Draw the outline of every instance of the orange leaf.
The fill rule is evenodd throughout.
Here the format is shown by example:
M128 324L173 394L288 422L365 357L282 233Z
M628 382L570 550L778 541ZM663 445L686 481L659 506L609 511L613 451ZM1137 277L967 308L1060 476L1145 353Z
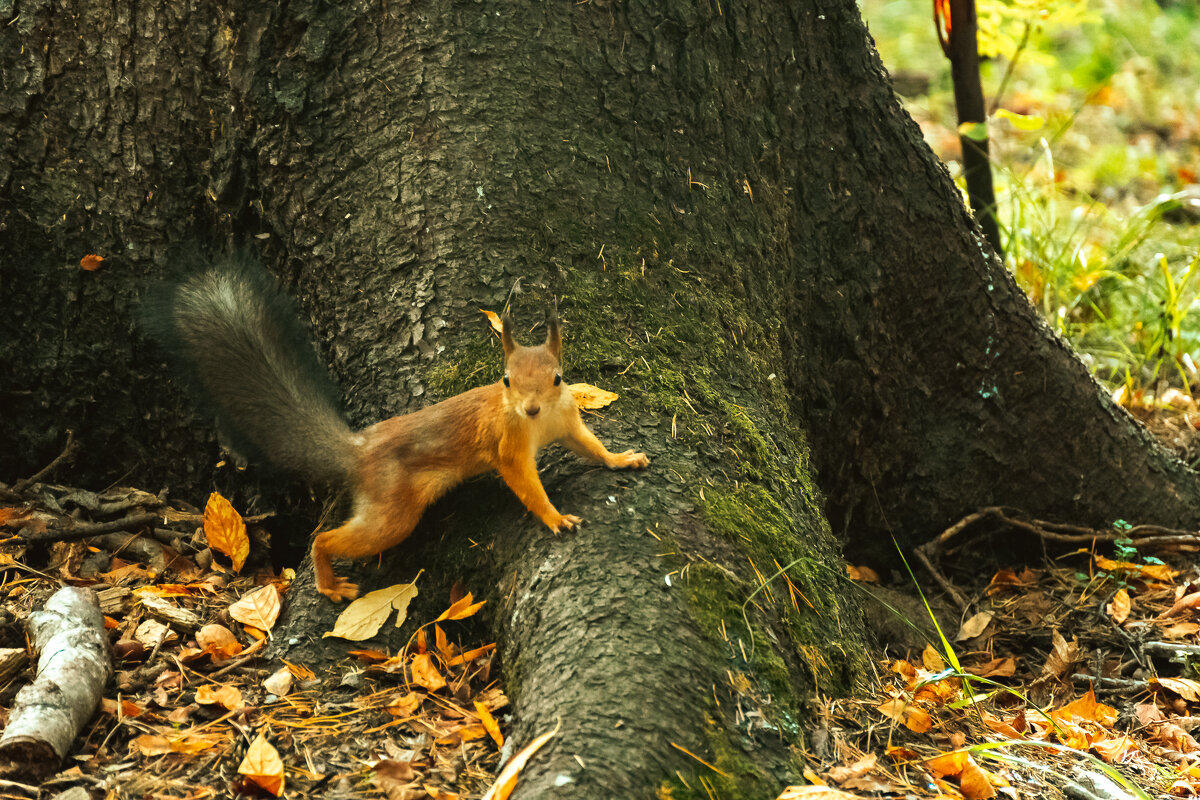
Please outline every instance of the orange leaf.
M1089 721L1096 722L1105 727L1111 727L1117 720L1117 712L1115 708L1096 701L1093 688L1089 690L1086 694L1057 710L1051 711L1050 716L1058 722Z
M252 784L278 797L284 792L284 766L278 751L265 738L264 734L260 732L258 736L250 745L243 760L238 768L238 773L244 776Z
M996 792L989 779L987 772L968 757L967 762L960 775L959 786L966 800L987 800L995 796Z
M439 625L434 624L435 636L435 645L444 662L450 659L454 656L445 633Z
M1149 565L1118 561L1097 554L1094 558L1095 563L1098 568L1106 571L1134 575L1167 583L1172 581L1177 572L1169 566L1164 564L1154 565Z
M247 594L230 606L228 610L231 617L241 623L265 631L270 631L277 619L281 610L281 599L278 588L273 584L267 584Z
M414 692L409 692L394 700L385 707L386 712L398 717L410 717L414 715L424 699L424 695Z
M427 653L415 655L412 662L412 681L430 691L437 691L445 686L446 682L432 663L432 656Z
M481 722L498 747L503 747L504 740L498 723L484 704L476 700L474 705L480 717Z
M967 751L959 750L944 754L924 761L925 766L929 769L938 777L955 777L961 773L969 761L969 755Z
M480 310L487 318L491 327L497 335L502 333L502 319L494 312L489 310L481 309Z
M80 263L81 268L87 271L95 271L99 269L101 264L105 259L101 256L94 254L88 254L81 258Z
M439 622L447 619L454 620L460 620L471 616L477 612L486 602L486 600L478 603L473 603L473 594L469 592L462 598L453 604L434 621Z
M496 647L496 643L491 643L472 650L466 651L446 661L446 666L449 667L457 666L464 663L469 663L479 657L491 651Z
M219 705L230 711L238 710L244 706L241 693L237 686L227 685L212 686L207 684L199 687L196 691L195 696L196 702L202 705Z
M226 499L217 492L213 492L208 499L204 514L204 530L209 546L230 558L234 572L240 572L249 551L249 543L244 522L241 516Z

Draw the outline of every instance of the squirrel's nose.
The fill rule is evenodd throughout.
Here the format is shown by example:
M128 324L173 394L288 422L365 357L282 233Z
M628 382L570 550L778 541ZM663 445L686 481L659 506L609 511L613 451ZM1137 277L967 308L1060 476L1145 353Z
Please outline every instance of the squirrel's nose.
M540 411L540 405L536 404L530 404L526 406L526 412L527 416L532 417L537 416Z

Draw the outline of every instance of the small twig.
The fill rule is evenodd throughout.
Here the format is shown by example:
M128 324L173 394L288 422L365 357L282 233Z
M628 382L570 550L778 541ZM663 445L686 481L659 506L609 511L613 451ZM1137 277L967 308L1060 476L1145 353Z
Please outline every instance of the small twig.
M74 435L72 429L67 429L67 441L61 453L41 470L30 477L19 480L9 490L15 494L20 495L31 485L39 481L55 469L66 459L71 456L74 445Z
M940 570L935 566L934 560L940 554L942 537L915 548L914 554L942 589L962 611L966 611L969 604L965 596L941 574Z

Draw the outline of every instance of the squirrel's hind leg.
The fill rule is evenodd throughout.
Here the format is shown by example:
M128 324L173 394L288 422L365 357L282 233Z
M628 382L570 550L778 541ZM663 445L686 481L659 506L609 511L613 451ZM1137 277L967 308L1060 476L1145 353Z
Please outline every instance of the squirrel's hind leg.
M360 558L376 554L403 541L413 531L425 507L411 503L404 503L382 508L373 504L360 509L352 518L340 527L320 533L314 538L311 553L316 575L317 590L335 602L354 599L359 594L357 585L334 575L331 562L333 557Z

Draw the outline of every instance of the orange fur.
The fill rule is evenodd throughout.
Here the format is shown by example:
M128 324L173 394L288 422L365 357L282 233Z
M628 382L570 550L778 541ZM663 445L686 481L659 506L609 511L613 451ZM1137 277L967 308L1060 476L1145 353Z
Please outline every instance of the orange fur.
M554 532L581 523L579 516L561 514L548 498L537 471L536 454L544 445L558 441L582 456L613 468L646 467L649 459L641 452L610 453L584 424L570 390L559 374L561 339L557 322L553 320L545 343L525 348L514 342L510 324L505 319L502 334L507 370L505 380L471 390L419 411L380 422L353 436L353 515L344 525L317 535L312 548L318 590L335 602L357 597L357 586L333 574L331 557L359 558L374 555L406 539L427 506L463 480L495 469L523 504Z

